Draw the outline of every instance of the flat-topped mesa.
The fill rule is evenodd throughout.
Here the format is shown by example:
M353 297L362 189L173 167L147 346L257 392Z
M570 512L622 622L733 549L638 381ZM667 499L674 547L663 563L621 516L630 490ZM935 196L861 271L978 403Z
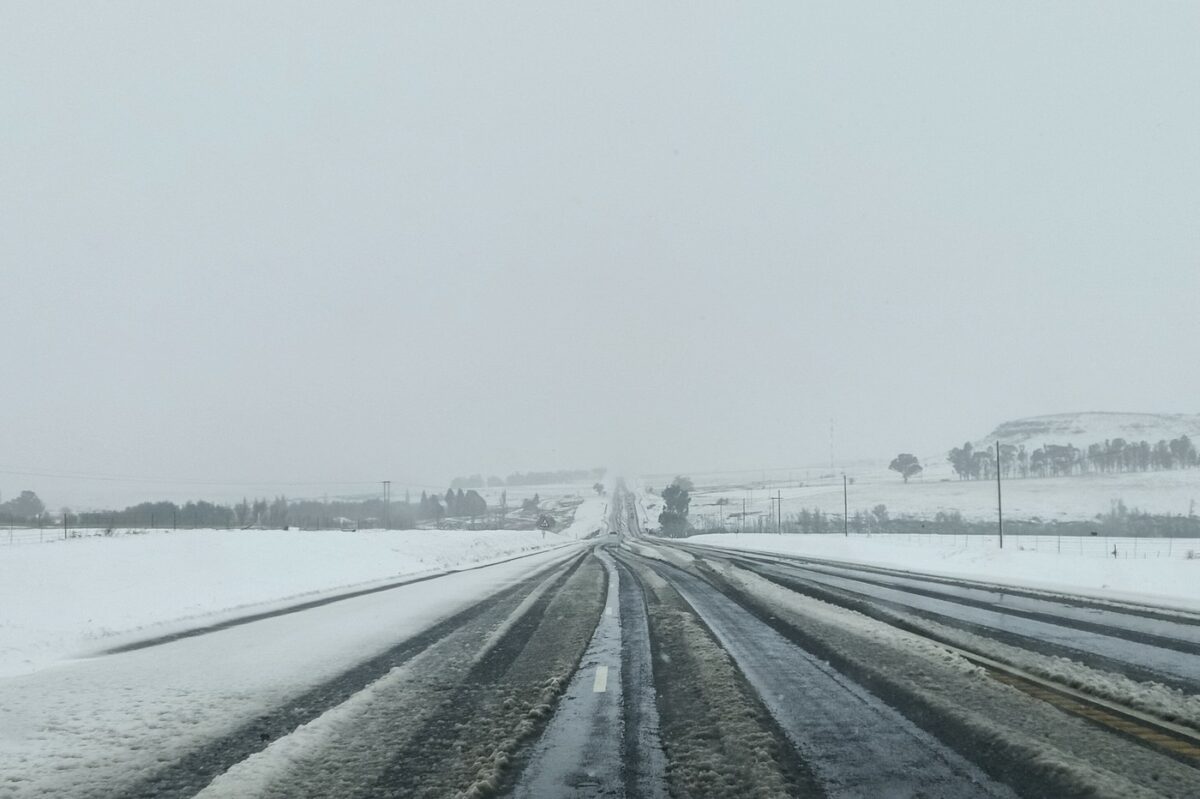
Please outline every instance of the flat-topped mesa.
M1008 421L999 425L986 437L979 442L980 446L990 444L998 440L1003 444L1037 446L1045 444L1070 445L1083 449L1094 443L1120 438L1130 441L1149 441L1170 440L1185 434L1193 439L1200 438L1200 414L1170 414L1103 412L1082 412L1034 416Z

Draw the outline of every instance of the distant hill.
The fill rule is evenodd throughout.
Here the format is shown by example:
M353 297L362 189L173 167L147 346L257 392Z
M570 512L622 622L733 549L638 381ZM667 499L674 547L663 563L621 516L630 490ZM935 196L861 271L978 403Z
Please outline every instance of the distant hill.
M1195 440L1200 440L1200 414L1168 414L1101 412L1083 412L1029 417L1005 422L996 427L986 438L976 442L976 446L992 445L998 440L1002 443L1015 445L1024 444L1031 449L1047 444L1070 444L1085 450L1089 444L1120 438L1130 441L1147 441L1152 444L1160 440L1169 440L1185 434Z
M1017 446L1024 445L1030 453L1045 445L1071 445L1086 452L1089 445L1123 437L1128 442L1147 441L1152 446L1161 440L1169 441L1186 434L1200 447L1200 414L1171 414L1104 412L1078 412L1027 417L1001 423L986 436L970 442L976 450L993 448L996 442ZM920 460L925 469L922 478L926 480L951 479L955 475L947 459L947 454L952 447L961 447L967 439L949 442L941 452L925 452Z

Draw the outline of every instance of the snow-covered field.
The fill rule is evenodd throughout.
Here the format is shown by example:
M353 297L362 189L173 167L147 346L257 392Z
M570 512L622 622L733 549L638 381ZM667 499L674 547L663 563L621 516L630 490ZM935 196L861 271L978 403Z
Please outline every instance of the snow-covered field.
M968 436L937 451L925 451L916 443L910 451L919 455L924 472L906 484L899 475L887 469L888 460L732 473L689 474L697 489L692 492L691 517L694 526L736 529L744 500L748 518L744 530L752 529L760 516L774 519L776 494L781 495L784 519L805 508L840 517L843 512L843 475L849 478L848 503L851 514L884 505L892 519L905 515L931 520L938 512L961 513L965 520L990 520L996 517L996 483L988 480L963 481L956 478L946 456L951 445L962 446ZM1200 515L1200 469L1116 474L1090 474L1059 478L1003 480L1003 502L1006 519L1038 521L1085 521L1110 512L1118 500L1128 508L1158 515ZM1025 445L1030 450L1046 444L1072 444L1083 450L1090 444L1121 437L1129 441L1172 439L1185 434L1200 440L1200 414L1086 413L1053 414L1008 421L998 426L989 436L975 441L976 448L990 447L996 442ZM666 474L643 478L643 482L658 491L672 479Z
M1095 597L1111 600L1147 603L1200 611L1200 539L1089 539L1040 537L1036 551L1024 537L1006 537L1004 550L999 549L995 538L979 536L823 535L721 534L692 536L686 542L721 547L804 556ZM1092 546L1118 546L1118 558L1093 556ZM1134 545L1141 546L1141 557L1132 557ZM1175 557L1164 556L1168 546ZM1190 549L1196 556L1190 559L1185 556ZM1086 554L1075 550L1087 545Z
M534 531L292 531L190 530L60 540L42 545L0 547L0 676L36 671L60 660L128 642L343 591L395 579L468 567L570 543L576 534L583 538L597 522L597 501L580 506L585 511L564 535Z
M1124 474L1101 474L1039 479L1015 479L1003 481L1004 516L1010 519L1055 521L1088 520L1110 512L1115 501L1123 501L1128 508L1156 514L1175 515L1200 514L1200 469ZM840 517L843 511L843 488L841 474L796 471L789 479L751 479L739 484L707 482L697 477L691 507L692 524L724 523L729 530L738 529L737 517L746 501L749 529L757 515L773 517L774 499L779 492L785 518L804 509L816 509ZM848 502L851 515L883 504L892 518L907 515L931 519L939 512L959 512L966 520L990 520L996 517L996 485L994 481L920 478L905 484L899 476L885 469L849 471Z

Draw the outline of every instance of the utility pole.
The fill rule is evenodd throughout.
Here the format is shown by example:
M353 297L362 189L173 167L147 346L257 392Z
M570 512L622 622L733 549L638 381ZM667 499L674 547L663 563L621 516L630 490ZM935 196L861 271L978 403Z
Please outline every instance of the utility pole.
M844 511L843 518L844 536L848 537L848 481L847 476L843 473L843 479Z
M997 439L996 446L996 462L997 496L998 526L999 540L999 548L1003 549L1003 527L1002 508L1001 485L1000 456L1000 443Z
M390 491L391 481L389 480L382 481L383 491L384 513L384 529L390 529Z
M830 466L831 470L835 469L834 444L834 419L832 416L830 419Z
M777 488L777 495L776 499L777 509L777 534L781 534L782 516L782 508L781 493Z
M740 522L739 527L739 533L744 532L744 526L746 515L746 499L747 498L743 497L742 502L742 513Z

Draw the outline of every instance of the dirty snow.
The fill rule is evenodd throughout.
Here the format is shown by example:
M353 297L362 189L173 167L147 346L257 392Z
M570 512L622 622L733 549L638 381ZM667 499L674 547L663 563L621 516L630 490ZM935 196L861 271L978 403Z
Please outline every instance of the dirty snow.
M1194 785L1194 770L1147 749L1108 734L1082 720L1066 716L1039 701L1029 699L1012 689L982 678L976 668L930 644L860 614L791 592L753 573L731 566L725 574L741 588L776 610L782 617L840 653L872 679L872 690L893 692L908 696L951 727L962 742L985 743L991 756L1020 762L1024 778L1062 789L1064 794L1113 797L1189 795L1187 786Z
M1093 597L1109 600L1143 603L1200 611L1200 558L1109 558L1081 556L1071 550L1072 539L1066 539L1061 553L1048 541L1044 550L1023 549L1014 539L1006 539L1006 546L1002 551L994 538L980 536L830 535L712 534L687 538L688 543L771 553L803 556ZM1191 543L1200 553L1200 541ZM1144 546L1155 539L1141 539ZM1186 545L1187 541L1177 540L1176 545Z

